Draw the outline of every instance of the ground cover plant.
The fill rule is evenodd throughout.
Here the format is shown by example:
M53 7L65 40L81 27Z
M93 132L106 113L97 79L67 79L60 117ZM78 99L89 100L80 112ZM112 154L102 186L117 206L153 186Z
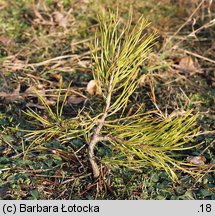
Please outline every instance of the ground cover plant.
M0 6L3 10L0 15L2 25L0 35L1 78L0 153L1 184L0 195L2 199L209 199L214 199L214 46L214 1L161 1L155 6L154 1L121 1L117 3L110 1L21 1L1 1ZM187 6L192 12L186 10Z

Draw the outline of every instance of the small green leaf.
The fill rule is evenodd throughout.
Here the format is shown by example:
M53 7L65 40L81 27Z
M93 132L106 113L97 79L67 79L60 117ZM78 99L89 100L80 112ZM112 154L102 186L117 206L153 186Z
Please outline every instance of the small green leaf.
M32 190L30 193L33 199L36 200L39 198L39 192L36 190Z

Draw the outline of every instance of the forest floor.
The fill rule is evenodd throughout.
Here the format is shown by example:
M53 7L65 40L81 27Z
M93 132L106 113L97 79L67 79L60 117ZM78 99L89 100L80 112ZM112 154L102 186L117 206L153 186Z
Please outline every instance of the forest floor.
M215 157L214 141L215 125L215 2L207 0L123 0L119 1L107 0L40 0L36 1L22 0L0 0L0 199L169 199L173 200L184 199L215 199L215 175L214 171ZM164 171L155 169L144 169L139 173L124 167L111 168L102 162L98 164L103 172L100 179L94 181L88 159L85 140L76 139L62 143L55 137L45 142L33 146L27 150L32 141L27 139L23 130L32 128L31 120L26 113L30 108L40 116L47 118L45 110L33 88L46 99L51 108L55 109L59 87L59 81L63 79L62 93L66 91L71 81L71 85L74 95L69 97L64 108L64 117L70 117L84 106L99 107L99 99L87 93L87 83L93 79L91 67L92 63L89 47L98 25L97 12L104 10L114 10L118 7L120 19L123 23L128 17L129 9L132 4L134 23L142 15L151 22L148 32L156 30L158 36L156 44L153 49L142 72L149 72L144 77L141 85L132 97L132 103L143 103L146 110L156 110L166 117L173 115L181 115L186 110L192 109L198 116L197 125L200 129L200 133L195 139L195 144L202 143L195 148L182 154L185 161L188 155L205 163L205 168L194 176L178 171L178 182L173 182ZM102 159L109 149L102 147L96 150L97 159Z

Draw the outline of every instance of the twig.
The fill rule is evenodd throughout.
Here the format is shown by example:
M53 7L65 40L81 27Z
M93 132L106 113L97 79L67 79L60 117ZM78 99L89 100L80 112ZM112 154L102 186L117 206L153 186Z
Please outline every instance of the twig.
M202 180L204 176L210 172L214 172L213 167L214 169L215 165L214 164L210 164L207 166L206 167L207 170L204 172L206 173L204 173L198 178L197 179L195 183L193 184L189 190L191 190L196 187L196 184Z
M192 32L185 37L181 37L183 38L173 46L176 47L178 47L181 43L189 38L189 37L194 36L195 36L195 38L197 38L196 35L196 33L199 33L201 31L211 27L215 25L215 19L214 19L209 22L203 25L197 29L192 31Z
M106 106L104 112L102 116L98 121L98 124L93 134L89 144L88 151L89 161L90 161L93 172L93 174L94 178L98 178L100 174L100 172L97 164L95 160L94 151L94 149L97 143L109 139L106 137L104 137L100 135L100 132L103 126L109 110L111 99L111 93L113 78L113 74L110 79L110 81L108 89L108 93L106 101Z
M199 154L202 155L203 155L205 151L214 145L215 141L214 139L213 141Z
M62 60L63 59L74 58L78 58L78 55L63 55L65 56L60 56L50 59L46 60L42 62L36 63L27 64L26 66L33 66L37 67L45 65L50 63L54 61Z
M97 181L87 187L86 189L78 194L80 196L82 196L91 189L99 183Z
M194 35L202 30L204 30L215 25L215 19L214 19L209 22L203 25L197 29L191 32L188 36L189 37L194 36Z
M178 48L179 50L183 51L187 54L191 55L204 60L212 63L215 64L215 60L210 59L206 57L205 57L193 52L190 52L190 51Z
M165 48L168 43L169 45L169 43L172 39L173 38L191 21L192 18L195 14L200 8L205 1L206 0L202 0L198 6L197 7L192 13L186 21L186 22L183 23L177 30L167 41L164 46Z
M101 172L101 178L103 182L106 189L112 194L115 199L117 199L116 193L114 192L110 185L106 180L105 182L105 177L103 172Z

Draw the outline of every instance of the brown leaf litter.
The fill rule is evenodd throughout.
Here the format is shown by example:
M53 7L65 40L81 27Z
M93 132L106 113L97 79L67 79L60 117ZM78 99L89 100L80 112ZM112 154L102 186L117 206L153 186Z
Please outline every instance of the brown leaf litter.
M195 62L190 56L186 56L181 58L178 65L173 65L180 71L178 72L184 73L188 73L193 74L198 73L202 73L202 72L201 68L200 68L198 63L196 59Z
M7 103L10 103L18 101L23 101L27 99L31 100L27 102L26 106L32 107L36 107L40 109L46 109L40 100L35 101L33 98L38 98L38 94L39 95L44 98L47 104L47 105L52 106L56 105L58 98L58 89L47 89L46 90L45 85L41 84L33 85L30 86L23 92L20 91L20 85L21 87L20 83L17 88L12 92L8 92L2 91L0 93L0 100L1 100ZM67 100L67 103L71 105L72 104L79 104L87 100L87 97L85 96L81 93L77 91L70 89ZM59 100L62 100L64 96L62 95ZM66 93L66 89L62 90L61 91Z
M100 86L98 84L96 80L93 80L89 81L89 82L87 86L87 92L91 95L101 95L102 91Z
M199 165L204 165L206 161L206 158L203 156L189 156L188 158L187 156L187 161L192 164Z

